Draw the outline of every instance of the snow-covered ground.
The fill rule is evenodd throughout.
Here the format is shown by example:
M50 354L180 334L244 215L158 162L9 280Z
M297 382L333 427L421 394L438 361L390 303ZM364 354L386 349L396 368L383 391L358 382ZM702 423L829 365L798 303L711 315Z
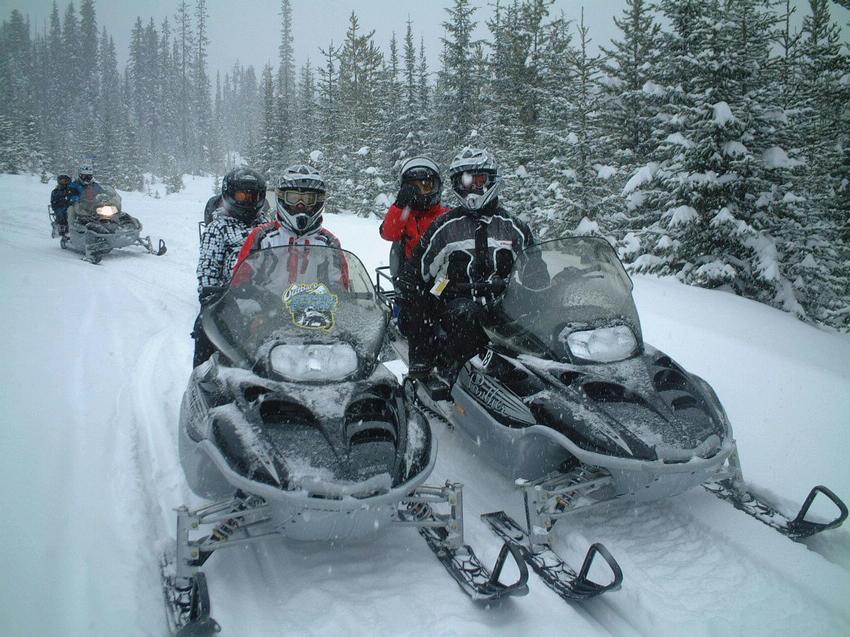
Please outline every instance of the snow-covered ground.
M165 238L169 254L158 258L130 248L106 256L99 267L85 263L50 239L46 208L51 187L30 176L0 175L0 480L4 511L0 519L0 634L5 636L162 635L166 630L156 560L173 539L176 505L199 502L188 492L176 454L178 406L190 371L192 345L189 334L197 309L194 272L197 255L197 222L212 188L209 179L188 180L186 191L160 199L124 192L124 209L140 218L154 239ZM555 528L553 548L576 563L592 541L603 541L623 566L623 589L583 604L567 605L531 574L529 595L489 607L471 602L456 586L413 529L395 529L372 541L354 545L305 544L283 540L218 553L206 564L214 614L228 635L690 635L850 635L850 530L844 527L798 545L701 490L697 489L669 501L592 513ZM850 337L817 330L773 309L720 292L686 287L671 281L636 276L635 292L646 339L713 384L732 420L746 477L753 487L794 509L814 484L826 484L850 503ZM510 483L476 458L474 446L459 433L435 427L441 450L431 485L451 479L465 483L466 537L486 563L495 560L499 545L477 514L502 508L520 519L520 499ZM387 245L378 238L376 221L327 214L326 224L371 269L387 261Z

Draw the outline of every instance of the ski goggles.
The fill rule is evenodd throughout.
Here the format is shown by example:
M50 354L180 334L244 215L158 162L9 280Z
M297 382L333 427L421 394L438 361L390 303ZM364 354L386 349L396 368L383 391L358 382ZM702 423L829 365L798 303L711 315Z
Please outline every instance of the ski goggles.
M280 191L277 191L278 198L284 202L287 206L296 206L300 204L308 208L324 202L326 194L314 191L306 191L290 190Z
M265 192L257 190L238 190L233 193L233 199L238 203L256 203L262 201L265 197Z
M58 179L58 184L65 186L69 185L71 183L71 179L68 177L65 177Z
M414 179L409 182L422 194L430 194L435 190L436 186L434 180L430 178L424 179Z
M81 174L80 177L80 181L87 184L91 182L93 179L93 175L91 174Z
M465 173L463 176L463 182L468 188L475 189L484 188L488 183L490 179L490 175L486 173Z

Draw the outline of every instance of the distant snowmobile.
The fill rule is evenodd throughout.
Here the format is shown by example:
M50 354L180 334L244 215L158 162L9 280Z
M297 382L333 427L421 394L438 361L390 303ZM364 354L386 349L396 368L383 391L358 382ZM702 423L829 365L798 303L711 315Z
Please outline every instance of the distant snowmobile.
M416 384L417 394L426 413L448 422L475 439L477 452L521 486L525 500L527 529L501 511L482 516L498 536L521 547L524 557L549 585L567 600L582 596L582 589L571 584L574 573L548 546L548 533L558 519L616 500L647 501L672 496L699 485L795 540L841 525L849 513L843 502L824 486L814 487L795 519L784 517L775 507L746 490L730 423L713 389L702 379L686 371L668 356L643 342L639 318L631 293L632 283L610 244L602 238L574 237L537 244L518 256L505 293L498 304L494 321L484 328L490 341L486 353L466 361L450 389L436 377ZM806 520L811 503L819 492L831 499L839 514L830 522ZM381 289L380 282L387 275L379 271L379 290L388 304L393 294ZM444 352L443 365L451 366L450 352ZM545 264L545 277L540 275L540 260Z
M361 262L351 253L320 246L291 246L254 251L239 267L221 297L203 312L202 325L219 352L192 372L180 411L179 454L189 487L198 495L215 502L196 510L178 509L176 552L163 558L162 571L170 631L181 636L217 633L218 625L211 617L205 574L199 569L216 550L278 536L305 541L341 541L372 536L391 526L414 526L463 590L474 599L485 600L527 593L527 568L515 544L505 543L492 572L482 565L463 538L462 493L460 484L431 487L423 485L435 464L436 444L427 421L411 409L397 379L379 360L386 334L387 315ZM507 585L498 580L508 555L516 562L519 574L516 582Z
M122 211L121 198L111 186L101 186L102 192L96 195L92 204L80 200L69 209L69 222L67 234L60 238L60 247L84 254L83 259L95 264L99 263L104 255L115 249L135 245L141 246L149 253L160 256L166 253L166 246L163 240L159 241L158 249L154 250L149 236L141 237L142 224L134 217Z

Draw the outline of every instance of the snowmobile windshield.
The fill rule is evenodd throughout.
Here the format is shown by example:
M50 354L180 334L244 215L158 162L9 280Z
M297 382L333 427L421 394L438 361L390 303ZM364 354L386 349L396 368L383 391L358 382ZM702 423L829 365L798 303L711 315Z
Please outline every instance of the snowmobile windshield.
M212 342L233 364L286 380L300 382L338 381L372 370L382 345L386 326L386 313L378 301L368 273L356 256L343 250L322 246L281 246L254 251L236 268L229 287L222 297L204 313L203 325Z
M494 341L516 351L546 358L576 362L608 362L625 359L638 353L643 348L639 317L631 294L632 282L609 243L602 238L588 237L571 237L541 243L528 248L517 257L506 291L496 311L496 322L487 330Z

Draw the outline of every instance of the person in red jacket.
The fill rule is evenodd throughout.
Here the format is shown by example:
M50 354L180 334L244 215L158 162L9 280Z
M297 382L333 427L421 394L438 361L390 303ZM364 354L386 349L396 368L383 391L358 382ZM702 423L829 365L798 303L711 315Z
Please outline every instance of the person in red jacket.
M393 242L396 249L403 250L404 261L410 259L420 239L434 221L450 209L440 203L442 184L437 165L431 160L425 157L415 157L405 161L402 165L400 173L401 185L394 204L390 207L379 229L382 239ZM395 277L401 260L391 254L391 271Z
M379 229L382 239L394 242L390 254L390 271L395 280L404 265L411 257L421 238L436 219L447 212L449 208L441 204L442 181L436 163L426 157L413 157L402 164L400 172L401 185L394 204L390 207ZM397 297L396 304L399 330L411 344L420 342L411 331L419 332L420 326L412 324L409 318L415 314L403 298Z

